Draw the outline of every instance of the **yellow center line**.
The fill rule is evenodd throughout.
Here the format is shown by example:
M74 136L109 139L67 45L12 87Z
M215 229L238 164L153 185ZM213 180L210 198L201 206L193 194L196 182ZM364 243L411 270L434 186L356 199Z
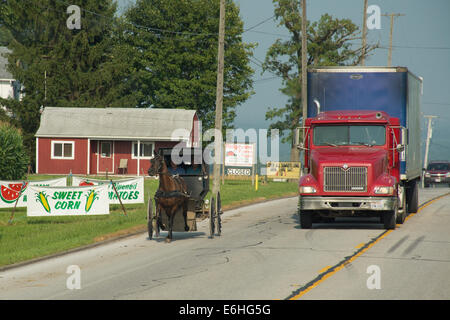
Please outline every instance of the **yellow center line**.
M326 266L326 267L320 270L319 272L320 273L318 274L323 273L332 267L333 266Z
M319 271L319 276L317 277L302 288L292 294L286 299L291 300L296 300L305 294L336 273L341 270L347 265L351 263L368 250L374 245L389 234L395 230L386 230L375 238L369 242L360 244L356 248L359 250L351 256L346 258L333 267L328 266L324 268ZM423 209L442 198L450 194L450 192L443 195L439 196L424 203L420 206L416 214L410 214L405 220L405 221L411 217L419 213Z
M363 247L365 244L366 243L361 243L355 247L355 249L359 249Z

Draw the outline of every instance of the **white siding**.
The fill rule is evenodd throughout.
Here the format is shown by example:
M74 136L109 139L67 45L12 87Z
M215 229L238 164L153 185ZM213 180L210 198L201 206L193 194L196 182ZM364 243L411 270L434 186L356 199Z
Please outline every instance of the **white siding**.
M0 80L0 97L6 99L10 98L14 98L14 91L13 84L13 80Z

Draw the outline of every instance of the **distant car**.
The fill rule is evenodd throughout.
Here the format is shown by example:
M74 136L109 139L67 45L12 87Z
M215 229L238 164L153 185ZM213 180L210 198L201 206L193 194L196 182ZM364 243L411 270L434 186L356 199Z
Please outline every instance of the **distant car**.
M446 161L434 161L429 163L424 176L424 188L430 187L431 184L448 184L450 188L450 162Z

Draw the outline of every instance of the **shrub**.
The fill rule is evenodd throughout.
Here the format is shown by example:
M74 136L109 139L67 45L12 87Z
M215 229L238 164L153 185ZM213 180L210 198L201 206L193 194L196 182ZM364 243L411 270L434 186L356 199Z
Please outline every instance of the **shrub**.
M29 161L29 157L24 147L22 137L20 131L16 128L8 124L0 123L0 180L18 180L23 178L27 172Z

